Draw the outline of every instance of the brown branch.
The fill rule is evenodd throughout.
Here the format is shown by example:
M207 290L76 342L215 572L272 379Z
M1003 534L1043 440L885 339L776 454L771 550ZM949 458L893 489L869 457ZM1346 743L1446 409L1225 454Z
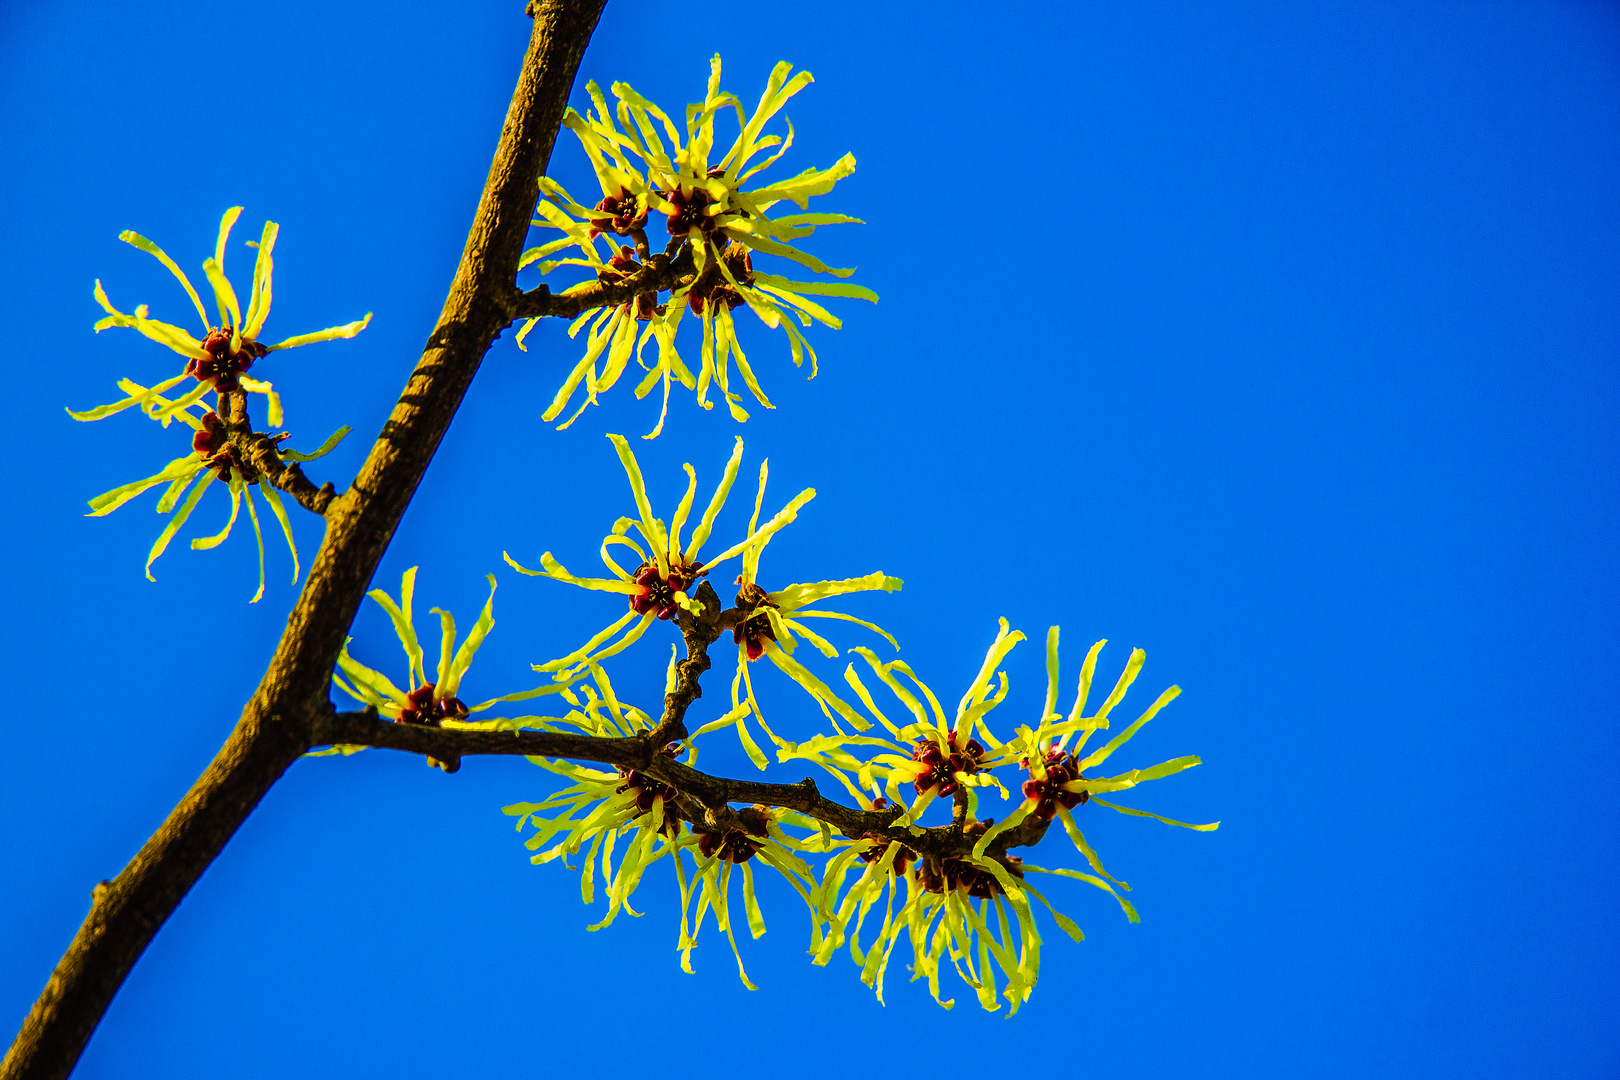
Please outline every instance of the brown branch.
M354 745L399 750L449 762L476 755L539 756L596 762L628 770L633 768L673 787L713 815L705 824L724 825L724 808L737 804L788 808L827 823L849 839L873 834L900 841L919 854L941 858L961 857L972 851L976 838L956 824L921 829L918 833L891 824L901 811L895 808L865 812L824 798L811 777L793 785L723 778L698 771L655 752L665 743L658 732L627 738L601 737L525 729L517 731L470 731L383 720L374 710L330 714L315 724L317 745ZM1047 821L1028 819L992 842L990 851L999 855L1010 847L1035 845L1045 835Z
M641 269L619 280L586 282L555 295L543 284L515 296L510 318L517 319L548 317L573 318L590 309L617 306L631 302L638 296L672 290L691 283L695 279L689 254L684 251L672 257L669 253L653 254Z
M153 936L274 782L311 744L316 723L329 712L328 681L340 647L371 577L488 347L512 318L515 275L534 207L537 180L544 171L579 63L605 0L534 0L532 35L481 201L439 321L398 403L351 489L324 506L327 534L261 684L217 757L121 873L95 890L91 909L0 1066L0 1080L60 1080L69 1074L117 989Z
M338 493L329 481L318 487L305 476L298 462L284 462L277 453L276 440L264 433L253 433L243 436L233 432L228 437L231 444L257 472L261 483L267 483L288 494L300 505L323 517Z
M475 755L539 756L596 762L626 768L645 768L654 744L644 737L612 738L525 729L517 731L468 731L386 720L370 709L364 711L333 713L316 721L312 729L312 745L356 745L399 750L447 761Z
M242 462L250 466L259 481L266 482L290 495L303 507L323 517L337 493L330 482L317 487L303 473L299 463L284 461L280 455L279 442L289 436L284 433L278 437L254 431L247 414L245 391L220 391L220 404L227 440Z

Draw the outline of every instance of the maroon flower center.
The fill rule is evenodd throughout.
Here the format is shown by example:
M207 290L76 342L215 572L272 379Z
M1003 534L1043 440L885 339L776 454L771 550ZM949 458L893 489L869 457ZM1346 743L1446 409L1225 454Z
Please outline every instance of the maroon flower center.
M698 831L699 848L706 859L718 852L721 858L739 864L748 861L763 845L763 841L768 835L768 827L773 818L768 808L759 804L737 811L737 817L742 827L729 829L723 832L709 831Z
M748 862L758 851L763 844L741 830L731 828L723 833L709 832L698 833L698 848L706 859L712 857L718 852L721 859L737 864Z
M675 207L674 212L668 212L667 229L670 236L686 236L695 227L705 233L712 232L716 226L716 219L705 212L713 201L706 189L696 187L689 193L676 188L664 197Z
M702 575L701 564L672 563L667 577L660 573L656 563L649 561L641 564L632 576L632 583L639 587L639 591L629 596L629 607L639 614L655 613L658 619L668 620L673 618L678 609L675 594L683 591Z
M746 302L744 298L716 268L711 267L687 294L688 307L694 315L702 315L706 304L723 305L730 311ZM755 279L752 268L751 251L744 245L734 241L728 244L721 257L732 278L740 285L753 286Z
M913 786L919 796L932 788L937 788L938 797L954 796L960 785L956 778L957 773L972 775L979 771L984 749L976 740L970 739L959 749L957 733L950 732L944 749L933 739L919 741L914 748L913 759L928 767L928 771L918 776Z
M751 661L757 659L764 651L766 641L774 642L776 638L767 615L759 614L745 620L733 630L734 643L745 646L747 658Z
M989 899L1005 892L1000 883L993 874L964 860L948 858L943 860L928 859L921 864L918 875L919 882L926 891L938 894L948 890L966 890L969 896L979 899ZM1013 878L1022 879L1024 875L1020 867L1021 859L1014 856L1002 856L1000 862Z
M232 327L226 326L210 331L201 344L209 358L192 358L185 371L201 382L209 383L216 391L228 393L240 390L240 376L250 368L255 360L267 354L270 349L258 342L243 337L236 352L231 351Z
M1041 818L1048 820L1054 817L1058 806L1071 809L1087 801L1090 796L1085 792L1062 791L1061 784L1082 779L1077 759L1067 751L1051 750L1045 753L1046 779L1031 778L1023 783L1022 790L1026 799L1037 799L1037 804L1031 812ZM1029 771L1029 763L1026 758L1022 766Z
M651 811L656 799L662 797L664 804L665 830L678 829L681 816L674 802L677 791L674 787L651 778L639 770L620 767L618 771L624 782L616 789L616 793L634 792L636 811L631 817L639 817ZM658 752L672 760L679 754L680 746L679 742L671 742Z
M885 838L873 833L867 833L866 838L874 842L870 848L859 853L858 857L862 862L877 863L882 859L889 841ZM898 876L903 876L910 864L916 857L911 850L902 845L896 853L892 866L892 872Z
M455 697L437 698L435 684L427 683L407 695L408 705L402 709L396 721L400 723L411 723L437 727L446 719L464 719L470 711L461 700Z
M220 479L228 479L233 468L237 469L247 483L258 483L258 473L238 455L234 447L229 444L225 425L214 411L207 411L202 418L202 429L194 433L192 443L194 452L204 455L207 467L214 470Z
M629 235L634 231L644 228L648 215L647 210L639 206L633 194L621 186L619 196L605 196L593 209L608 216L590 218L591 240L601 233L612 232L621 236Z

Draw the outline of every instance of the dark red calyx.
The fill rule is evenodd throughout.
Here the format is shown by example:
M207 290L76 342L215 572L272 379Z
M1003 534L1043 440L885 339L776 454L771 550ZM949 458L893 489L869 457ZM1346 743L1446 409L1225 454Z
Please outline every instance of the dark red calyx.
M767 615L761 614L746 619L733 629L734 644L745 645L747 658L751 661L757 659L764 651L766 641L775 642L776 638Z
M606 284L615 284L622 281L631 275L643 269L643 265L635 258L631 248L621 245L619 250L597 274L599 282Z
M969 896L978 899L989 899L1005 892L995 875L965 860L949 858L938 860L929 858L919 866L918 881L926 891L938 894L948 890L965 890ZM1014 856L1001 856L998 860L1013 878L1022 879L1021 859Z
M699 832L698 837L698 847L705 858L712 857L718 852L721 859L737 864L745 863L754 856L762 845L741 830L731 829L723 833L713 832Z
M764 652L764 642L776 640L769 618L761 609L777 607L764 589L740 575L734 583L739 587L734 602L736 608L744 612L760 612L743 619L733 630L734 644L746 645L748 660L755 660Z
M204 455L206 466L214 471L220 479L228 480L233 468L239 472L246 483L257 483L259 478L255 469L243 459L229 443L225 425L215 412L209 411L201 418L202 428L194 433L192 443L194 452Z
M618 195L605 197L592 209L606 216L589 218L591 227L590 238L594 239L599 234L611 232L623 237L645 227L648 216L647 209L639 205L634 195L622 186Z
M395 722L410 723L439 727L445 719L462 720L469 714L468 707L457 697L437 698L435 684L427 683L407 695L408 705L402 709Z
M1053 818L1059 806L1070 810L1088 800L1089 793L1062 791L1061 784L1082 779L1077 759L1069 751L1049 750L1044 754L1046 774L1044 779L1032 777L1023 783L1022 792L1026 798L1039 800L1031 813L1045 820ZM1032 771L1026 758L1021 765L1027 771Z
M718 308L721 304L728 310L733 310L746 302L744 297L720 272L717 266L710 266L687 293L688 309L695 315L701 315L708 304ZM743 286L752 286L755 280L749 248L734 241L728 244L721 258L734 281Z
M670 569L667 575L661 574L656 563L650 561L640 564L630 580L641 590L629 597L629 607L639 614L655 613L658 619L668 620L673 618L678 609L675 594L684 591L705 573L699 563L687 564L678 557L670 560Z
M736 815L742 828L734 828L719 832L698 832L699 848L706 859L719 852L722 859L738 864L746 862L758 852L768 834L768 825L774 819L767 807L757 804L739 811Z
M752 286L755 280L752 266L751 249L739 242L733 241L728 243L722 255L722 260L733 279L742 286Z
M706 234L716 229L716 219L708 215L706 211L713 201L707 190L695 187L691 192L684 192L677 188L661 195L676 208L673 212L667 212L667 231L672 236L687 236L694 227Z
M624 783L615 790L620 794L630 791L636 792L636 812L632 817L638 817L652 809L655 799L662 797L664 801L664 810L666 821L679 820L679 814L674 804L677 791L674 787L651 778L639 770L619 767L618 771ZM662 755L674 760L680 750L680 742L671 742L658 752Z
M888 839L877 834L868 832L864 838L874 842L869 848L859 853L858 858L865 863L875 863L880 861L889 843ZM896 853L891 872L902 877L916 856L914 852L902 845Z
M952 731L947 738L946 748L942 749L937 741L930 739L920 740L914 748L913 759L929 767L928 772L921 774L913 784L919 796L932 788L938 787L938 797L952 797L960 786L955 773L973 775L980 770L984 749L976 740L970 739L959 749L957 732Z
M192 358L185 371L201 382L209 383L216 391L229 393L240 390L240 376L250 368L255 360L267 354L270 349L258 342L243 337L236 351L231 351L232 327L226 326L210 331L201 344L204 351L209 354L208 359Z
M192 445L194 452L211 455L219 451L227 443L227 434L223 423L215 412L210 410L201 417L202 429L194 433Z

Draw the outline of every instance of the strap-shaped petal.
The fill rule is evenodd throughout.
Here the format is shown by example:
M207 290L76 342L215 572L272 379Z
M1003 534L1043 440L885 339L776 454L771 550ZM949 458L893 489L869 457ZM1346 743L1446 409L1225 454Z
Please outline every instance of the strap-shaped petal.
M261 491L278 522L286 539L293 562L292 584L296 585L301 569L299 558L290 522L278 492L268 484L261 484Z
M173 516L150 550L145 569L145 575L150 582L156 580L151 574L151 565L166 549L173 537L187 520L203 494L216 478L216 474L211 470L203 472L201 481L195 486L182 504L173 512Z
M282 350L330 340L353 338L367 327L373 314L369 312L360 320L308 334L297 335L267 348L271 351Z
M372 589L366 594L387 613L409 661L410 673L410 684L413 690L428 681L425 674L424 653L414 626L412 611L415 579L419 567L410 567L402 576L400 601L396 602L383 588Z
M166 253L153 242L140 234L127 230L119 234L119 239L157 258L181 284L192 301L204 326L210 326L209 318L199 295L184 272L180 268Z
M1215 831L1220 825L1220 821L1204 824L1192 824L1172 819L1138 809L1124 807L1104 800L1095 796L1091 796L1090 801L1127 815L1144 817L1153 819L1165 824L1203 832Z
M193 476L204 468L201 458L195 452L171 461L160 473L122 485L88 501L92 512L85 516L95 517L105 516L152 487Z
M280 228L275 222L266 221L258 246L253 281L250 292L249 306L242 332L244 337L257 340L272 305L273 250Z
M282 449L278 450L279 455L285 460L297 462L305 462L315 460L329 453L353 430L346 425L338 429L330 436L315 450L311 452L301 452L289 449Z
M1143 714L1106 744L1082 760L1079 766L1082 770L1098 765L1132 737L1142 726L1150 720L1166 705L1180 694L1180 686L1171 686L1165 690Z
M190 543L192 550L208 550L216 547L228 538L238 517L243 489L245 485L239 471L233 467L230 472L228 485L232 500L231 511L228 519L222 530L213 536L193 539Z

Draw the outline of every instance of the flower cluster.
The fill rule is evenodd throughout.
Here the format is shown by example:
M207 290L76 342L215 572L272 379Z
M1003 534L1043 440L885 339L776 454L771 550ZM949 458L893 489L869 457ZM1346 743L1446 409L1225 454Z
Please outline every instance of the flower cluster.
M176 412L202 400L208 392L231 393L243 390L266 395L269 401L268 421L272 427L281 426L280 404L270 384L245 375L254 362L273 352L329 340L354 337L368 325L371 315L354 322L288 338L270 346L258 341L272 304L273 252L280 228L267 220L259 240L247 243L258 250L246 313L241 309L239 297L224 270L229 235L244 208L239 206L227 209L220 222L214 255L203 262L204 274L214 294L219 321L213 321L191 281L171 257L149 239L132 231L121 232L119 239L155 257L174 276L190 298L203 326L203 338L197 338L181 327L148 317L148 305L138 305L130 315L115 308L97 279L93 296L107 314L93 328L98 332L113 327L130 327L183 357L187 362L181 373L155 385L152 390L162 394L189 378L197 384L170 405ZM98 419L136 403L127 400L72 416L82 420Z
M265 396L269 426L280 427L284 421L282 403L272 384L247 375L254 363L274 351L356 335L368 325L370 314L359 321L265 345L259 339L272 304L273 249L279 232L275 222L266 222L259 240L248 244L258 250L245 313L224 268L228 237L243 208L233 206L221 219L214 255L202 264L217 306L218 320L212 320L195 287L174 260L148 238L127 230L119 238L156 258L178 281L195 307L204 331L200 339L179 326L150 318L144 303L128 315L114 307L98 279L93 294L107 315L95 324L96 332L113 327L131 328L182 356L186 362L180 373L148 386L126 378L117 382L125 398L85 411L66 410L76 421L96 421L133 408L166 428L176 420L193 429L191 453L172 461L157 474L120 486L90 501L91 516L103 516L152 487L168 484L157 511L174 515L148 554L146 576L152 581L151 566L188 519L203 494L216 479L228 484L233 498L230 517L220 534L191 541L194 549L214 548L228 537L245 501L259 544L259 587L252 601L261 599L264 589L263 533L250 491L257 487L282 529L294 561L292 580L296 584L300 570L292 531L279 494L231 438L222 414L229 415L227 400L235 397L245 416L245 392ZM270 438L277 464L308 461L328 453L350 429L342 428L311 454L280 448L286 432ZM189 379L196 384L172 399L164 396ZM217 397L216 409L208 409L203 402L211 392Z
M1212 831L1219 824L1194 825L1098 798L1196 766L1200 759L1188 756L1106 778L1085 775L1122 746L1180 692L1173 686L1104 746L1081 756L1092 733L1110 727L1109 718L1145 662L1141 650L1134 650L1112 692L1094 714L1085 712L1101 643L1094 644L1083 664L1074 705L1066 718L1055 711L1058 692L1058 629L1047 634L1047 697L1038 724L1018 727L1010 740L999 741L986 718L1005 698L1009 684L997 667L1022 637L1003 622L978 675L967 688L950 723L932 690L899 661L884 663L866 649L854 650L913 718L899 725L886 717L852 664L844 677L868 711L893 737L889 740L860 736L819 737L800 744L793 755L826 767L867 809L905 808L894 824L910 831L919 846L942 829L960 829L965 854L942 857L892 857L887 850L910 851L903 840L869 835L827 863L817 909L827 928L816 942L817 963L824 963L846 939L864 980L882 998L883 974L902 929L911 940L913 979L925 979L941 1004L938 978L942 960L948 958L987 1010L997 1008L998 993L1016 1012L1038 978L1040 941L1031 900L1046 906L1060 926L1077 941L1084 935L1026 879L1029 874L1049 874L1086 882L1113 895L1131 922L1139 917L1121 892L1129 887L1106 871L1070 811L1089 801L1119 812L1199 831ZM1004 852L1006 842L1033 843L1054 817L1094 873L1034 866ZM992 785L1008 798L993 770L1017 766L1030 774L1021 791L1025 799L999 820L979 818L977 790ZM861 921L887 885L890 899L881 930L871 946L860 944ZM926 830L917 822L935 799L953 801L953 825ZM856 859L869 865L862 877L834 904ZM904 784L916 794L908 805L903 799ZM877 861L893 858L880 873Z
M703 615L703 604L686 591L724 561L741 556L736 604L730 614L737 651L729 711L694 734L735 726L747 755L762 770L768 761L748 728L752 716L782 753L794 745L778 737L766 724L754 691L750 662L763 657L807 691L836 726L841 718L863 730L867 725L860 715L793 656L801 637L830 659L839 655L836 648L805 624L810 619L833 619L856 623L894 641L880 627L850 615L813 606L830 597L864 591L896 591L902 581L878 572L858 578L794 584L769 592L757 584L760 555L776 533L795 520L800 509L815 497L815 489L804 489L764 524L760 523L769 471L767 461L761 464L752 514L745 537L708 559L699 558L739 472L744 446L739 437L700 521L688 540L682 540L697 494L697 476L691 465L685 465L687 488L669 521L653 515L644 479L629 443L621 436L609 435L628 479L638 516L619 518L601 544L600 556L613 578L589 578L572 574L548 550L542 554L538 571L524 566L507 554L505 560L522 574L544 577L592 590L626 595L630 610L566 656L534 668L564 681L588 663L598 663L627 649L657 621ZM627 571L610 554L613 547L628 547L639 561L634 571Z
M1066 716L1058 712L1058 630L1047 634L1047 694L1038 720L999 739L988 721L1010 692L1002 662L1024 638L1004 621L953 713L909 666L858 646L842 677L850 693L836 692L792 656L802 641L832 659L839 651L806 624L818 617L857 623L887 638L885 631L854 616L814 606L833 595L898 588L901 582L881 574L767 590L759 581L761 557L769 542L816 493L807 489L761 525L769 466L762 464L751 518L740 540L708 561L700 557L741 465L739 439L699 525L682 540L698 494L696 472L686 465L687 490L668 519L653 515L644 477L626 439L610 436L630 485L638 516L619 519L600 547L610 578L578 578L545 552L540 569L521 572L628 597L630 611L566 656L536 667L564 689L588 671L603 700L622 712L602 666L662 618L713 641L729 631L737 655L730 708L666 750L693 765L703 736L734 726L749 757L763 770L767 760L748 728L755 721L775 746L777 759L811 761L835 777L864 811L885 814L886 824L857 838L835 837L825 825L790 810L757 806L722 812L684 799L674 767L610 772L536 759L574 783L543 802L508 808L533 823L537 862L586 851L584 891L598 865L610 891L605 926L627 903L648 864L669 855L675 866L683 913L680 943L683 967L709 910L736 950L728 884L734 873L743 878L743 906L754 937L765 931L753 890L752 867L762 860L795 886L810 911L811 954L822 965L845 946L880 1000L891 955L905 936L912 973L943 1006L940 971L953 966L986 1009L1019 1008L1038 982L1041 940L1034 908L1041 905L1077 941L1081 932L1029 880L1037 874L1077 879L1111 894L1131 921L1138 919L1125 883L1107 872L1073 815L1085 803L1205 832L1216 825L1191 825L1100 798L1191 767L1200 761L1190 756L1106 777L1091 774L1179 693L1173 686L1108 743L1087 753L1086 744L1109 720L1141 670L1145 655L1134 650L1110 693L1095 711L1086 710L1102 641L1091 647L1081 668L1075 702ZM766 658L815 699L833 732L790 742L765 724L754 689L752 664ZM1088 870L1036 867L1007 852L1009 846L1036 843L1052 821L1059 821ZM715 612L717 597L704 578L733 556L742 560L733 607ZM980 814L986 789L1013 800L997 771L1022 770L1021 799L998 819ZM651 732L652 720L636 711L630 725L578 717L571 726L590 735ZM904 720L891 719L875 696L873 680L897 702ZM616 546L628 547L640 561L628 572L611 556ZM950 805L948 825L925 821L937 801ZM664 690L677 690L678 669L672 652ZM804 856L825 857L819 874L811 870ZM614 871L611 853L630 847Z
M741 393L733 387L731 363L749 392L765 409L774 407L762 390L739 340L731 312L745 304L766 327L783 331L795 367L809 360L809 376L816 374L816 354L801 331L816 322L836 329L842 324L812 296L878 299L869 289L841 281L798 281L754 269L755 254L787 259L818 275L846 279L854 270L832 268L794 244L824 225L858 222L843 214L807 212L810 198L826 194L856 167L851 154L825 169L809 169L789 178L767 181L758 176L780 159L794 140L790 122L784 135L766 134L765 127L812 78L786 62L776 65L752 114L734 94L720 90L721 64L713 58L705 100L688 107L683 132L665 112L624 83L612 84L612 106L595 83L586 85L591 102L584 115L569 109L563 123L580 139L601 190L602 198L588 207L552 178L543 178L535 225L562 235L525 252L523 262L547 274L563 266L583 267L596 275L574 291L600 283L621 283L643 271L654 257L646 232L653 214L661 214L668 243L661 257L678 274L666 300L659 300L665 286L651 285L623 305L587 309L568 330L571 337L588 327L585 353L564 381L542 419L557 420L583 386L584 399L560 426L565 427L621 378L632 356L645 374L634 391L639 400L661 384L664 404L650 438L662 431L673 382L693 391L700 406L711 409L710 390L715 388L737 421L748 419ZM702 337L696 376L674 343L684 313L700 320ZM738 133L725 153L717 152L716 120L729 113L735 115ZM782 203L795 203L801 213L771 214ZM537 319L530 319L516 336L520 347ZM657 359L643 360L645 347L656 340Z
M334 674L333 683L356 700L376 708L380 714L398 722L439 727L448 722L465 721L472 711L458 696L461 680L493 625L494 576L489 576L490 596L467 638L457 648L455 619L449 612L433 607L441 622L441 652L434 679L426 677L424 650L417 635L412 611L417 566L404 572L398 601L380 588L366 594L387 613L408 660L407 690L402 690L384 674L355 660L349 653L347 639L338 658L338 667L349 679ZM482 711L504 698L497 698L474 707Z

